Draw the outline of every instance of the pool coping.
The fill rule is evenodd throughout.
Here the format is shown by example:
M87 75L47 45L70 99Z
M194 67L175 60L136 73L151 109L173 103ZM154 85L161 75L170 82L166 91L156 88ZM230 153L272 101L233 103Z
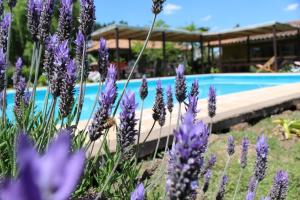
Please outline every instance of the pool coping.
M283 85L263 88L231 94L228 94L217 97L217 112L216 116L213 120L213 131L216 132L227 129L236 124L250 120L259 117L266 117L294 106L300 102L300 83L294 83ZM151 154L154 150L158 138L159 130L158 124L156 124L153 131L141 149L140 156L142 157ZM176 116L178 112L178 103L174 108L172 115L172 121L171 126L168 125L170 116L168 112L166 119L166 124L163 128L160 148L163 148L168 134L171 134L171 130L175 128L175 124L177 120ZM141 141L143 141L151 127L153 122L151 109L145 109L143 112L143 124L141 136ZM198 102L198 107L200 111L196 118L204 121L205 123L209 123L210 119L207 115L207 99L200 99ZM116 142L116 137L112 130L109 135L110 150L115 151ZM79 129L85 126L86 120L79 123ZM94 146L99 147L100 141L99 139ZM140 115L140 111L136 111L137 119ZM98 148L94 148L94 154Z

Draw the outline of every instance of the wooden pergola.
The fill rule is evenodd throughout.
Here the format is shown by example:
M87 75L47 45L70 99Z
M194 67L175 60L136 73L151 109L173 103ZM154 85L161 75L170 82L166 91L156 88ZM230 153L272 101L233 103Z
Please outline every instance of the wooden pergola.
M277 67L277 33L282 32L294 30L298 30L299 32L299 27L286 23L272 22L263 24L231 29L227 31L215 32L192 32L184 30L165 28L154 28L154 29L151 35L150 41L162 41L163 45L162 49L163 59L163 65L167 64L166 63L166 41L175 42L192 42L190 43L198 42L200 43L201 59L201 65L203 64L203 60L204 46L208 47L209 57L213 57L213 52L211 48L211 44L217 42L219 49L219 67L222 68L222 45L221 41L231 39L246 37L247 39L247 56L250 62L250 50L249 52L250 37L256 35L273 34L273 53L275 58L275 62L274 67L276 71ZM116 39L116 59L119 64L119 39L127 39L129 43L129 47L131 48L131 40L145 40L148 32L149 27L140 27L117 24L114 24L98 30L91 34L92 40L98 40L102 37L106 39Z

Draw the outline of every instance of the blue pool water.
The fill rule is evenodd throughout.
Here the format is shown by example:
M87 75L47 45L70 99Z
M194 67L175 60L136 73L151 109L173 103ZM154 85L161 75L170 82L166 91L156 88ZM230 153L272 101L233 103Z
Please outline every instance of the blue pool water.
M261 88L291 83L300 82L300 74L248 74L246 75L200 75L186 76L188 88L188 92L193 81L196 79L199 81L200 91L199 98L207 98L208 89L210 85L214 85L217 90L217 95L221 95L251 90ZM98 84L88 84L86 90L85 99L81 119L84 120L88 119L92 109L96 95L97 91ZM148 96L144 103L144 108L151 108L153 104L155 96L155 88L157 79L148 79L148 83L149 91ZM136 97L140 108L141 104L141 101L138 95L139 89L141 82L140 80L133 80L128 84L128 89L132 92L136 93ZM38 110L42 110L44 99L46 93L46 89L38 89L36 97L36 105ZM13 120L13 107L14 91L8 91L8 117ZM167 78L161 78L163 88L166 88L167 85L172 85L173 91L175 86L175 77L169 77ZM117 85L118 85L118 93L120 94L124 86L125 81L119 81Z

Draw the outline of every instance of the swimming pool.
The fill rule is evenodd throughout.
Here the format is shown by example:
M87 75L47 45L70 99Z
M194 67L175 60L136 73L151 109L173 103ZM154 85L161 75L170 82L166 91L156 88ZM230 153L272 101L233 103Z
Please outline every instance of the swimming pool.
M208 93L208 89L210 85L214 85L217 90L217 95L221 95L251 90L261 88L268 87L285 84L292 83L300 82L300 74L218 74L214 75L196 75L186 76L187 83L188 87L188 91L193 81L197 79L199 82L200 91L199 98L206 98ZM89 118L96 95L98 86L98 84L88 84L86 90L85 99L82 112L81 120L85 120ZM155 97L155 93L156 81L159 79L157 78L148 79L149 94L144 103L144 108L151 108L153 104ZM128 89L132 92L136 93L136 98L140 108L141 105L141 100L138 94L141 80L133 80L128 84ZM41 88L37 90L36 98L36 102L37 110L41 110L43 106L44 98L46 92L46 88ZM7 112L9 118L13 120L14 91L10 90L8 93L8 107ZM162 82L162 86L164 89L168 85L172 85L173 89L175 86L175 77L169 77L165 78L160 78ZM118 87L118 95L124 87L125 81L118 81L117 85Z

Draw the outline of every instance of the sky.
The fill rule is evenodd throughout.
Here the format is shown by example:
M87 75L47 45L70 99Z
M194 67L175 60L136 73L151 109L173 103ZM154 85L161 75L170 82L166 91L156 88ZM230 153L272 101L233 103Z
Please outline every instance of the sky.
M296 20L300 20L300 0L167 0L164 6L164 10L158 17L158 19L162 19L169 25L174 28L183 27L192 23L194 23L199 27L209 27L211 31L217 31L229 29L238 24L241 26L260 24L273 21L284 22ZM144 26L150 24L152 17L151 8L152 0L95 0L96 8L96 20L100 23L105 23L122 20L128 22L129 25L137 26Z

